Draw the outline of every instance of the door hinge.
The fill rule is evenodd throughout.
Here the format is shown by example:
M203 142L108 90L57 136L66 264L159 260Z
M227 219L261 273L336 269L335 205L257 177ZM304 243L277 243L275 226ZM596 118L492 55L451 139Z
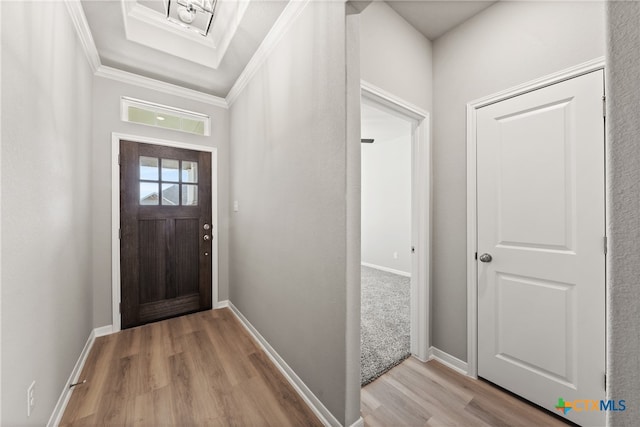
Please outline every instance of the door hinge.
M119 304L119 313L121 313L121 301Z
M118 157L117 162L118 160L118 165L122 164L121 163L121 156L122 155L118 154Z
M479 259L478 258L478 254L479 253L475 252L475 260Z
M604 254L606 255L608 251L608 237L606 236L603 237L604 250Z
M120 228L118 232L119 238L121 241L121 230Z
M602 110L603 118L606 118L606 96L603 95L602 98Z

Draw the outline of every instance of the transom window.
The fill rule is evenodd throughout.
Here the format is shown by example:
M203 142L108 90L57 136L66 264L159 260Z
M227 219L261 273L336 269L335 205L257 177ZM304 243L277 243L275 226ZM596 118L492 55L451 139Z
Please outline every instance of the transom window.
M123 121L162 128L204 136L210 136L211 121L210 117L204 114L131 98L125 97L121 97L121 118Z
M183 206L198 206L198 162L191 161L140 156L139 165L139 172L140 190L139 197L140 205Z

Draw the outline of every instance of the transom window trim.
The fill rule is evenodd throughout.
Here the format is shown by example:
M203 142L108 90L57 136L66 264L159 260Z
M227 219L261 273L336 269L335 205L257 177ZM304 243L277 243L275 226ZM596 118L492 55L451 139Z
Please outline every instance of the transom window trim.
M211 117L205 114L182 109L124 96L121 99L121 120L127 122L173 130L205 136L210 136L211 132Z

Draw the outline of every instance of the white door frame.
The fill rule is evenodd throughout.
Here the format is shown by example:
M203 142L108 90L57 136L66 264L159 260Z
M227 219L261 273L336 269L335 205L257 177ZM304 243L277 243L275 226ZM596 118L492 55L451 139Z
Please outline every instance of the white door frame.
M477 312L478 294L477 296L477 263L476 259L477 249L477 168L476 160L477 156L476 123L477 109L495 103L595 71L605 69L605 57L600 57L578 65L546 76L480 99L467 103L467 110L467 251L467 375L477 379L478 349Z
M219 305L218 286L218 240L217 185L217 148L209 146L185 143L141 136L113 132L112 137L112 154L111 158L112 170L112 235L111 239L112 251L112 331L117 332L121 330L121 322L120 303L121 299L120 240L119 234L120 226L120 167L119 163L120 141L124 140L136 142L206 152L210 152L212 157L211 166L211 174L212 232L213 240L211 249L212 253L212 307L216 309Z
M416 251L412 255L410 303L410 349L413 356L423 361L428 360L429 341L430 267L430 234L431 222L430 218L431 174L431 150L428 112L381 89L365 81L361 81L361 94L362 98L383 106L412 121L412 244Z

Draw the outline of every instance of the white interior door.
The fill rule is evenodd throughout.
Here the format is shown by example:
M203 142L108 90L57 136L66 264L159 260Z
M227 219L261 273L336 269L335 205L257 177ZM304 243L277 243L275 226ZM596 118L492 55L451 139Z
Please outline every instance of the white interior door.
M563 414L555 409L559 398L569 401L580 399L604 399L605 345L605 218L604 121L602 111L603 71L597 71L478 109L477 119L478 323L478 375L556 413L582 425L605 425L604 412L582 410L578 407Z

